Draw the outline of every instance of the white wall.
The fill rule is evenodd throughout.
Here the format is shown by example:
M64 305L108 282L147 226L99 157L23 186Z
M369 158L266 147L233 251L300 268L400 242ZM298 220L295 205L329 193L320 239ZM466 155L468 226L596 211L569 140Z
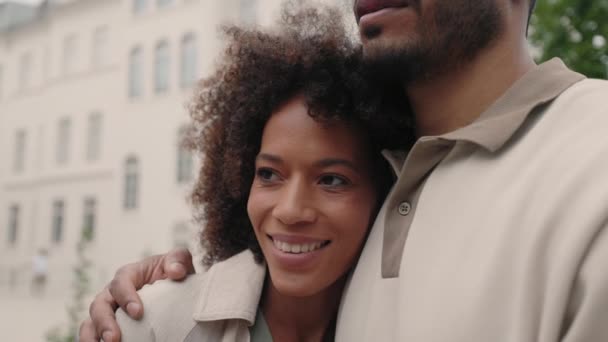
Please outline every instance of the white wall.
M190 222L191 212L185 200L191 184L176 184L177 132L188 119L185 106L193 89L181 89L179 81L180 42L185 33L194 32L198 40L199 76L209 74L221 45L217 32L218 23L228 20L238 22L245 19L240 11L243 0L176 0L167 8L155 8L155 0L148 0L148 9L142 13L133 14L131 0L79 0L53 6L47 16L11 32L0 32L0 228L0 297L28 298L31 278L31 259L39 248L49 248L50 276L45 299L68 302L70 297L71 268L75 262L75 246L82 228L84 199L91 196L97 199L96 235L88 253L95 263L92 272L94 288L99 288L109 280L117 267L148 254L164 252L173 246L175 226ZM167 39L170 49L170 81L167 93L155 94L153 84L154 47L160 39ZM138 156L140 172L139 207L135 210L123 209L124 161L130 155ZM144 53L144 88L142 97L134 99L128 97L128 56L134 45L142 45ZM92 111L103 114L101 158L93 162L86 160L87 120ZM69 161L63 166L56 163L57 127L62 118L70 118L71 129ZM65 200L64 240L59 244L51 244L52 202L57 199ZM107 27L107 61L101 66L92 66L92 34L100 26ZM268 26L276 18L280 0L257 0L255 23ZM19 129L26 129L25 171L17 174L13 171L14 137ZM19 238L15 245L7 244L8 212L12 203L20 206ZM64 42L67 35L76 35L77 49L67 75L63 67ZM24 88L19 87L19 64L24 53L31 53L30 84ZM52 315L60 323L63 319L63 308L54 307ZM10 336L7 340L24 340L21 336ZM349 0L325 0L343 3ZM11 274L16 277L10 287ZM197 229L191 225L192 233Z

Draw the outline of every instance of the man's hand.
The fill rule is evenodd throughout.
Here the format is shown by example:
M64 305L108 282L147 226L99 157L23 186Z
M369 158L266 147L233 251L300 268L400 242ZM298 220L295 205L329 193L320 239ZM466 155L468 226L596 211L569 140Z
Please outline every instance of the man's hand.
M115 311L120 306L132 319L140 319L143 315L143 306L136 291L146 285L162 279L182 280L188 275L194 273L192 257L188 250L184 248L178 248L164 255L151 256L141 261L123 266L116 273L113 280L97 295L89 308L90 317L80 325L79 342L98 342L102 337L104 342L120 342L120 331L115 318Z

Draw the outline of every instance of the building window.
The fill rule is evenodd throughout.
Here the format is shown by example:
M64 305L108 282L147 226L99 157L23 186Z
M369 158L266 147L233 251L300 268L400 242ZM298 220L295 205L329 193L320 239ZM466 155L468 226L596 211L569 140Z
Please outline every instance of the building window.
M4 70L2 65L0 65L0 100L3 96L4 88Z
M257 19L256 10L257 12L257 0L240 0L240 6L241 22L247 24L255 24Z
M173 3L173 0L156 0L157 7L164 7L169 5Z
M49 45L45 45L43 49L42 73L42 77L45 82L49 80L50 76L52 60L51 49Z
M9 208L8 225L8 230L7 241L9 245L14 245L17 243L19 231L19 223L20 209L18 205L13 205Z
M148 0L133 0L133 13L138 14L144 12L147 6L148 2Z
M52 209L52 224L51 241L56 244L60 243L63 239L64 224L65 218L65 205L63 200L57 200L53 202Z
M96 227L96 212L97 202L95 198L90 197L84 200L83 213L83 222L82 231L83 237L87 240L93 240L95 235Z
M186 223L177 223L173 228L173 247L180 247L187 248L189 247L189 243L192 239L189 227Z
M93 67L100 67L106 65L108 61L108 31L107 27L97 27L93 33L93 41L92 58L91 62Z
M64 118L59 121L58 126L57 135L56 156L56 160L57 164L64 164L68 162L69 158L70 139L71 131L71 122L69 118Z
M178 131L177 154L177 160L176 177L178 183L186 183L192 180L193 166L193 160L192 153L188 149L183 146L182 142L187 132L187 127L183 127Z
M13 171L16 173L20 173L25 170L26 150L26 134L25 130L18 130L15 135L15 140L13 162Z
M169 56L169 46L166 41L162 41L157 44L155 51L155 68L154 72L155 78L155 83L154 88L156 93L162 93L168 91L169 81L169 63L170 65Z
M133 48L130 53L129 60L129 96L132 98L141 96L143 91L143 52L140 46Z
M183 38L181 42L181 54L180 77L180 85L183 87L188 87L194 84L198 77L198 58L197 43L195 35L192 33L187 33Z
M87 140L86 159L89 161L94 161L99 159L101 154L101 147L102 121L102 117L101 113L91 113L88 118L88 135Z
M75 68L75 64L77 60L77 38L76 34L71 34L66 36L64 40L63 46L62 67L62 71L64 75L70 74L70 73L74 72Z
M28 52L22 55L20 59L19 70L19 89L22 90L28 88L31 84L32 54Z
M136 157L132 156L125 161L125 169L124 192L124 202L123 204L125 209L129 210L137 208L138 202L138 194L139 170L138 161Z

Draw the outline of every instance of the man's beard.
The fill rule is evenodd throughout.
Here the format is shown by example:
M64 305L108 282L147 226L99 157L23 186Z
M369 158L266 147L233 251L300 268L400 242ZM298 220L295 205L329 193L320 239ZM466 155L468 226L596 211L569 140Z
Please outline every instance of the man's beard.
M491 44L503 31L503 21L502 15L495 0L437 0L431 15L421 16L413 39L395 42L392 46L383 46L383 42L374 42L373 38L367 42L368 46L364 50L365 62L371 74L386 81L391 80L408 83L433 79L458 68L474 59L482 49Z

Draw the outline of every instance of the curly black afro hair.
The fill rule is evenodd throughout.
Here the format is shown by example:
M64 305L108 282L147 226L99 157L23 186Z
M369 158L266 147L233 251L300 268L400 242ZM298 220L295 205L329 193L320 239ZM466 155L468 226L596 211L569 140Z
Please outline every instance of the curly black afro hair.
M329 7L312 7L291 2L284 6L278 26L268 32L257 28L223 27L223 33L227 39L227 45L214 74L201 81L190 107L192 124L185 142L201 156L202 166L191 196L195 221L205 228L201 231L201 243L205 253L203 260L205 266L224 260L248 248L253 251L258 261L264 260L246 211L250 187L254 178L255 158L259 151L263 129L270 116L281 104L297 95L303 96L312 117L322 121L342 120L359 123L369 130L374 176L382 200L393 182L393 177L387 164L380 155L381 149L407 149L415 139L409 106L398 86L387 84L377 84L365 75L360 46L351 39L339 10Z

